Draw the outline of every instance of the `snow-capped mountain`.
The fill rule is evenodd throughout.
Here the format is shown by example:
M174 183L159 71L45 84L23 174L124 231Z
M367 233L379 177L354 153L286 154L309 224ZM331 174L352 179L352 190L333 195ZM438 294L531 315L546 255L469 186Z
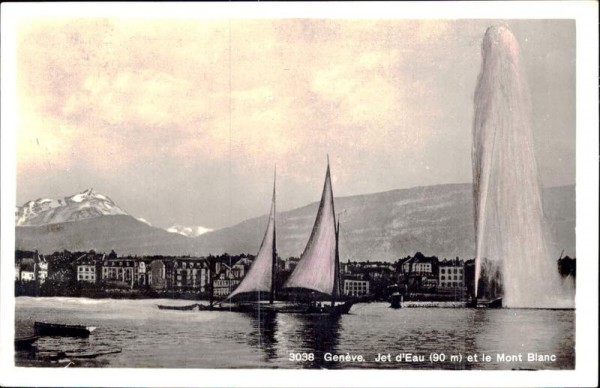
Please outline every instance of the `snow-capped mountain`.
M213 229L206 228L201 226L190 226L174 225L166 229L167 231L173 233L177 233L189 237L196 237L201 235L205 233L213 231Z
M136 217L137 220L149 226L153 226L152 225L150 222L143 218L138 218Z
M15 215L15 221L17 226L37 226L67 222L75 221L97 217L105 215L127 215L127 213L120 208L107 196L97 193L92 189L88 189L78 194L60 199L40 199L33 201L29 201L22 206L16 208Z
M258 252L268 220L268 215L250 219L235 225L191 238L180 232L170 233L163 229L150 226L136 218L125 214L105 196L87 192L61 200L33 200L17 210L17 218L23 220L16 226L15 247L22 250L37 250L42 253L51 253L58 250L85 251L92 249L101 252L109 252L113 248L118 254L155 255L206 255L226 252L232 254ZM340 238L340 255L343 260L394 260L419 251L442 258L473 258L475 245L473 220L472 184L447 184L336 198L336 208L342 211ZM576 256L575 243L575 186L544 188L543 202L545 215L552 239L550 248L558 257L563 248L570 257ZM281 257L300 256L310 235L319 204L315 202L303 207L278 213L277 251ZM109 208L120 213L109 216L89 216L93 211L99 213ZM90 205L95 202L104 204L97 208ZM59 218L77 222L58 222ZM44 220L57 222L47 226ZM87 204L87 208L75 210Z

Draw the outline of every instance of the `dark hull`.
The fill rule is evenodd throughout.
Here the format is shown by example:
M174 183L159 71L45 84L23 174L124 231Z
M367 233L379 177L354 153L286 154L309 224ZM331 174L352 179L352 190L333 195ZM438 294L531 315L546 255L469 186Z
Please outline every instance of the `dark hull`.
M212 311L246 312L272 312L292 314L313 315L341 315L348 314L355 301L348 301L333 307L329 304L318 307L319 306L314 306L294 304L268 304L264 303L260 304L235 304L224 306L212 306L207 308L207 310Z
M15 348L15 350L26 350L30 349L33 345L36 340L40 337L38 336L32 336L28 337L20 338L15 338L14 342Z
M402 297L400 294L396 293L390 296L390 307L396 309L398 309L402 307Z
M197 310L201 308L202 307L198 304L191 304L193 305L179 306L178 306L157 305L159 309L164 310L169 310L186 311Z
M498 299L490 300L481 300L473 299L467 303L467 307L472 308L483 308L498 309L503 307L502 304L502 298L496 298Z
M63 336L84 337L88 337L95 328L96 327L92 327L80 325L75 325L59 324L40 322L34 322L34 331L36 336Z

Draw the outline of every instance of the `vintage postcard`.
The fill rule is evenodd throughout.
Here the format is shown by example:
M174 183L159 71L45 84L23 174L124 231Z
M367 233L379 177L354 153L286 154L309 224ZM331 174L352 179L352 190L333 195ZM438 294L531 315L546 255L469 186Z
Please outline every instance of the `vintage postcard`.
M213 385L285 386L452 385L592 385L597 372L598 189L597 2L554 2L546 3L399 4L334 3L330 4L197 4L2 5L2 385Z

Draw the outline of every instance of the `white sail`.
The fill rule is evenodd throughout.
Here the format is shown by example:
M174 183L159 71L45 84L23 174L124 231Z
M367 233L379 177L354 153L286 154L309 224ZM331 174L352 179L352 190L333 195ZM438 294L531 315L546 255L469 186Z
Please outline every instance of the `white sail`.
M317 215L310 238L298 264L284 286L286 288L301 288L308 289L331 295L334 291L336 271L336 226L333 196L330 174L329 164L327 170L322 197Z
M275 218L276 210L275 185L274 183L272 204L267 227L263 240L258 253L248 272L236 289L226 298L229 299L238 294L250 292L271 292L273 273L273 259L275 254L276 234L276 223Z

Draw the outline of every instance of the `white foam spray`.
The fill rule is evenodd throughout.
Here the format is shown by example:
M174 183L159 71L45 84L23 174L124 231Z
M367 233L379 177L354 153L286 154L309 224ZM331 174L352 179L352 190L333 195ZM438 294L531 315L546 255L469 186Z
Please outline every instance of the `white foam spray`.
M557 266L558 255L548 249L537 164L535 160L531 106L529 92L521 69L519 45L511 31L506 26L492 26L486 31L482 45L482 65L474 96L473 144L472 152L473 172L473 190L475 210L476 256L478 264L483 259L496 263L500 270L504 307L573 307L574 300L563 292ZM496 271L480 271L476 265L476 280L481 276L492 276ZM499 280L486 278L483 283L490 284Z

